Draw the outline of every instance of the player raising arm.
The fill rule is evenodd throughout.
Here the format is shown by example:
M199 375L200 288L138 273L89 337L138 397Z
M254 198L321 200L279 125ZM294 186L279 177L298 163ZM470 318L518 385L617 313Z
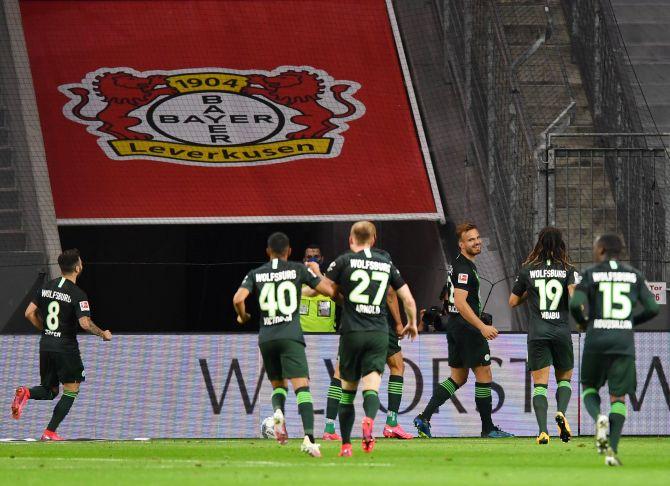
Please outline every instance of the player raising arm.
M606 453L605 464L612 466L622 465L617 456L619 443L626 415L625 395L636 393L635 347L633 327L653 318L659 312L659 308L640 271L618 261L623 249L623 244L619 236L614 234L605 234L597 239L594 245L594 259L596 264L585 271L569 304L573 317L586 332L581 369L582 398L586 409L596 423L596 445L599 453ZM611 406L609 416L601 414L599 390L607 381L609 388ZM644 308L633 314L633 309L638 300ZM586 304L588 308L588 315L584 314Z
M34 327L42 332L40 343L40 385L30 388L23 386L18 387L11 407L13 418L19 419L28 400L52 400L59 394L59 384L63 383L63 395L55 407L51 419L40 440L63 440L56 432L57 427L67 415L79 392L81 382L85 381L85 374L76 336L78 326L108 342L113 338L109 330L104 331L94 324L90 317L90 306L86 294L76 285L76 281L83 271L83 263L77 249L65 250L57 259L63 276L48 282L37 290L25 312L26 317Z
M274 410L275 436L281 445L286 444L288 437L285 424L284 408L288 387L287 380L291 381L296 397L305 436L300 450L314 457L321 457L319 446L314 439L314 414L312 397L309 386L309 373L305 349L305 343L300 323L299 305L302 285L305 284L323 294L332 296L334 291L332 285L317 276L303 264L288 261L291 251L288 237L283 233L273 233L268 239L266 252L271 261L247 273L233 299L233 303L239 324L247 322L251 317L246 311L245 300L252 292L258 300L261 312L259 336L259 346L266 372L273 388L272 405Z

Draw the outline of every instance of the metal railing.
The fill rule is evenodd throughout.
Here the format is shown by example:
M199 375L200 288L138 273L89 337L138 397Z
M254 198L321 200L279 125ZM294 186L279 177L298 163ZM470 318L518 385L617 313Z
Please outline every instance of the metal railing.
M665 149L648 147L644 139L655 134L613 134L583 133L550 135L547 153L548 223L556 225L564 230L573 259L581 264L591 262L591 248L595 237L606 232L618 233L626 243L627 257L633 265L641 269L650 280L667 279L665 237L666 215L655 175L656 169L669 165Z
M486 200L494 227L496 244L507 272L513 272L534 242L535 233L544 223L542 216L545 212L544 150L546 137L551 132L559 132L569 125L575 110L574 96L569 86L566 69L557 45L546 45L554 33L554 25L548 3L543 4L546 25L539 27L536 38L525 46L510 46L500 7L493 0L434 0L434 5L443 26L444 76L453 80L462 101L463 117L471 153L487 189ZM531 79L546 70L549 56L559 66L555 74L554 97L549 104L546 95L536 86L526 86L519 78ZM557 107L555 114L546 109L547 104ZM538 109L529 110L529 104Z

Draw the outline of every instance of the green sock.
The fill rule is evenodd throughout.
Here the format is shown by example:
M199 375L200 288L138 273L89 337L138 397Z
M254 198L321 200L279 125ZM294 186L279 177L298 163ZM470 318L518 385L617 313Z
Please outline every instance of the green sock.
M397 375L392 375L389 377L388 390L388 412L386 422L387 425L394 427L397 425L397 418L402 397L404 379L403 381L403 376Z
M610 434L609 438L611 447L615 453L618 451L618 445L622 432L623 427L626 417L627 411L625 403L620 401L612 402L609 416L610 430Z
M54 393L52 389L39 385L29 389L30 399L39 400L53 400L57 395L57 393Z
M285 403L287 395L287 389L283 387L278 387L273 390L271 400L272 405L275 412L279 408L283 413L285 409Z
M582 394L582 399L584 403L585 407L587 411L594 421L595 421L600 413L600 406L601 400L597 390L594 388L585 388Z
M335 426L334 422L338 413L339 403L342 397L341 380L333 378L328 389L327 399L325 432L331 434L335 433Z
M79 392L64 391L62 397L55 406L51 420L46 429L54 433L61 422L67 415Z
M379 410L380 406L380 402L378 392L373 390L363 390L363 406L366 417L370 418L374 420Z
M339 413L340 429L342 436L342 444L351 444L351 434L355 419L354 400L356 394L355 390L351 391L342 389L342 396L339 407Z
M454 395L459 386L457 383L450 378L449 378L435 387L433 394L421 415L425 420L429 421L436 410L450 398Z
M481 383L477 382L475 385L475 400L476 406L479 412L482 425L482 433L488 433L494 429L494 425L492 421L492 404L491 383Z
M532 401L540 433L544 432L548 434L547 423L547 412L548 408L547 391L547 384L534 384L533 397Z
M572 391L570 382L566 380L562 380L558 382L558 386L556 392L557 410L565 415L571 397Z
M302 387L296 390L295 390L299 413L301 417L303 426L304 434L308 436L313 443L314 441L314 412L312 396L309 387Z

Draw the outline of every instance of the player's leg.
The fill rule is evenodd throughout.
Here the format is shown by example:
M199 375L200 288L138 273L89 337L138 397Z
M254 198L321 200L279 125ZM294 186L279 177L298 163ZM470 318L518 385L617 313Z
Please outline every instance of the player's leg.
M285 414L285 405L287 397L288 391L288 384L287 380L283 379L271 379L270 382L272 386L272 390L271 401L274 414L278 409L283 414Z
M532 403L539 429L538 436L536 440L537 444L547 444L549 441L549 435L547 425L547 414L548 408L547 391L549 375L549 368L552 364L550 351L547 340L529 340L527 343L527 356L528 368L531 373L533 385L533 392Z
M55 367L50 358L49 353L44 351L40 353L40 385L29 388L25 386L19 386L16 390L11 406L12 416L15 419L19 419L29 399L38 400L52 400L59 394L59 382Z
M355 419L354 401L361 373L360 347L361 341L359 332L352 332L341 335L339 349L339 364L342 386L342 396L340 402L338 411L342 441L340 456L347 457L352 455L351 438L351 434Z
M305 345L297 341L286 339L280 341L281 350L280 359L283 372L283 376L291 381L295 393L298 407L298 411L302 422L304 434L304 438L301 450L315 457L321 457L319 446L315 443L314 436L314 412L313 401L309 385L309 372L305 349Z
M63 385L63 394L55 407L50 421L42 436L42 440L62 440L56 433L57 428L68 414L79 392L81 382L85 381L85 376L84 367L79 352L72 353L50 353L50 358L55 367L58 379Z
M314 457L321 457L320 446L315 442L314 435L314 414L313 401L309 386L309 380L306 376L301 378L292 378L291 382L295 392L298 406L298 410L302 420L304 435L303 443L301 445L301 451L306 453Z
M388 350L388 332L364 332L362 338L364 341L361 346L362 351L361 364L363 403L365 415L362 421L362 447L364 451L369 453L373 450L375 443L375 439L373 433L374 421L381 405L378 394L381 382L381 377L385 367Z
M574 362L574 358L571 339L568 335L567 338L552 342L552 357L554 365L557 387L555 396L557 405L557 410L555 418L561 440L568 443L572 436L570 425L565 415L572 395L571 381L573 372Z
M64 440L55 432L60 424L68 414L75 400L79 393L80 386L80 382L70 382L68 383L63 383L63 393L60 399L54 408L51 419L42 435L41 440L46 441L57 441Z
M286 428L284 411L287 394L287 384L282 367L281 360L281 347L279 341L274 340L265 342L259 343L259 347L263 361L264 367L269 380L273 388L271 400L273 408L274 434L277 441L282 445L288 444L288 436Z
M451 373L450 377L436 386L428 403L422 412L413 421L414 425L417 429L419 437L424 438L432 438L430 420L432 416L437 410L442 405L454 395L457 389L461 387L467 380L469 370L463 364L463 360L460 350L462 342L461 334L457 332L447 332L448 350L448 356Z
M512 437L513 434L503 431L492 423L492 389L491 385L492 381L491 359L489 343L480 333L466 332L464 351L464 365L472 369L476 379L475 388L475 402L480 415L482 426L481 436L489 438L501 438Z
M609 450L608 448L605 464L612 466L619 466L621 463L617 456L618 452L618 447L627 413L625 401L625 395L635 393L636 389L636 382L635 363L634 356L621 355L623 356L615 356L608 371L608 381L611 407L608 419L610 428L609 433Z
M404 363L402 351L395 352L391 347L391 341L389 341L389 348L387 362L390 373L388 385L388 409L386 423L383 431L383 435L390 438L411 439L412 435L406 432L398 423L398 415L403 392L404 378Z
M325 417L325 427L323 437L324 440L341 440L340 436L335 433L335 421L338 414L339 404L342 397L342 383L340 377L339 357L335 364L334 372L328 389L326 410Z
M532 402L539 430L538 436L536 440L538 444L547 444L549 441L549 435L547 425L547 413L548 407L547 390L549 375L549 367L545 367L537 370L531 370L531 374L533 383L533 395Z
M340 403L338 412L340 425L341 439L342 446L339 455L341 457L348 457L352 455L351 435L355 419L355 414L354 401L358 385L358 381L348 381L343 373L341 380L342 382L342 397Z
M602 355L595 353L584 353L582 357L581 374L580 379L582 386L582 399L587 412L596 423L595 437L596 441L596 447L599 453L603 453L607 450L608 440L609 420L607 416L600 413L600 407L601 401L598 390L600 389L607 379L607 370L609 367L609 359L606 355Z

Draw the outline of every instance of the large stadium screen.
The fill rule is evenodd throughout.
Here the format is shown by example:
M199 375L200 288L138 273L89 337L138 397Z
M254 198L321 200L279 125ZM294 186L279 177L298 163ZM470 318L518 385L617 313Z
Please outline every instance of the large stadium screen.
M59 1L21 1L20 6L42 128L58 224L351 220L363 215L380 219L444 219L392 6L383 1L258 1L250 2L117 1L97 2ZM297 24L319 24L319 28L296 29ZM73 181L77 188L77 198L70 197Z

